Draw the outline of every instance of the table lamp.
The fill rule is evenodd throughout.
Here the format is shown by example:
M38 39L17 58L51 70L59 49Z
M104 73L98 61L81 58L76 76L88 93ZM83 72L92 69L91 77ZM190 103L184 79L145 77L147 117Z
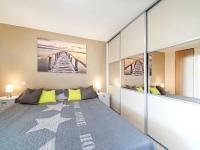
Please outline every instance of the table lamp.
M94 84L94 86L97 91L97 93L99 93L102 87L101 86L100 82L98 81L97 80Z
M5 91L7 94L8 92L8 98L11 98L12 97L12 93L14 89L13 85L12 84L8 84L7 86L6 84Z
M165 87L164 83L162 83L159 85L163 88L165 88Z

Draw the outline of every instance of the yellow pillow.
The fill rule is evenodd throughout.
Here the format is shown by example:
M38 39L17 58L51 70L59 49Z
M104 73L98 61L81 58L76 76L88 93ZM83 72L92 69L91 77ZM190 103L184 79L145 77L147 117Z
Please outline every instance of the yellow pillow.
M81 90L79 89L74 90L70 89L68 91L68 101L82 100L81 99Z
M135 89L139 92L143 93L144 91L142 87L138 87Z
M55 103L56 101L56 97L55 90L47 91L43 90L38 103L40 104L49 103Z
M150 89L150 93L151 93L155 95L161 95L159 91L156 87L151 87Z

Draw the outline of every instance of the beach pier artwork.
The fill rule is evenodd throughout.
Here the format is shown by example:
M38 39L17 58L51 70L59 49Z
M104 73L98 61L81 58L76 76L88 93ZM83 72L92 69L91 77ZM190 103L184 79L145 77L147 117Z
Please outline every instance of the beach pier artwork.
M42 38L38 38L37 42L38 54L38 71L40 72L44 72L63 73L85 73L87 72L86 55L87 55L86 50L86 45L72 43L60 41L43 39Z
M139 76L143 76L144 74L144 60L143 55L139 55L137 56L124 59L124 75L128 75Z

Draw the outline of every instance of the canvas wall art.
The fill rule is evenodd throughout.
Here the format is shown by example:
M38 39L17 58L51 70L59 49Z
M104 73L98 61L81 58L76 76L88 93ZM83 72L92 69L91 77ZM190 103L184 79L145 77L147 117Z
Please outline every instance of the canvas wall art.
M126 58L124 61L124 75L130 75L139 76L143 76L144 74L144 64L143 55L139 56L130 58Z
M38 60L38 72L44 72L63 73L86 73L87 71L87 67L86 60L87 56L86 49L86 45L79 44L61 41L55 40L51 40L42 38L38 38L37 40Z

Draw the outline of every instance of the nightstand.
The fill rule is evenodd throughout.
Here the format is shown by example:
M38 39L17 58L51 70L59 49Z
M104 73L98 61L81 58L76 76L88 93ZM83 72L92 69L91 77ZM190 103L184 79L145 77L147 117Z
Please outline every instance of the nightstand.
M19 96L12 96L11 98L5 97L0 97L0 111L2 111L9 107L15 103L15 99Z
M99 93L97 93L99 100L105 104L109 107L110 107L110 94L101 92Z

